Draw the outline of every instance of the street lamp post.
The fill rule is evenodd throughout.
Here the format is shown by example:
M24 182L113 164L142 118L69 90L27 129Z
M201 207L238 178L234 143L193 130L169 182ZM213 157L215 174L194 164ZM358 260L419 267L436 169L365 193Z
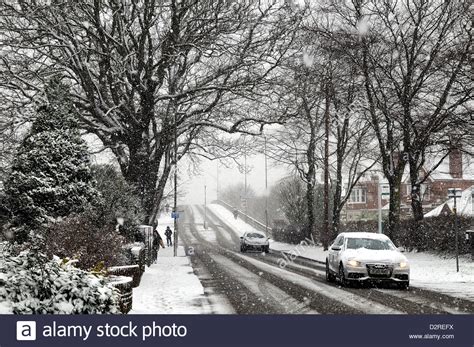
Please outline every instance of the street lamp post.
M458 232L459 226L458 227L457 205L457 198L461 198L461 189L457 188L449 188L448 191L448 198L453 198L454 203L453 206L454 218L455 218L454 222L455 240L456 263L456 271L459 272L459 237Z
M177 192L178 168L177 163L178 165L178 146L177 141L178 143L177 126L177 112L174 112L174 208L173 206L174 214L174 231L173 254L175 258L177 255L178 231L178 223L177 219L178 215L177 206Z
M204 185L204 221L203 225L204 229L207 229L207 223L206 225L207 219L207 187L208 186Z
M379 181L378 184L378 229L378 233L383 233L383 229L382 210L382 197L387 195L386 190L384 193L384 185L383 183Z
M378 223L378 233L382 234L382 202L381 204L382 196L382 186L380 180L378 183Z
M217 161L216 170L216 200L219 200L219 164Z
M265 233L268 238L268 179L267 160L267 140L265 135L264 137L264 146L265 166Z
M248 221L247 216L247 204L248 206L247 197L247 155L246 150L245 148L244 157L244 189L245 211L245 223L249 222Z

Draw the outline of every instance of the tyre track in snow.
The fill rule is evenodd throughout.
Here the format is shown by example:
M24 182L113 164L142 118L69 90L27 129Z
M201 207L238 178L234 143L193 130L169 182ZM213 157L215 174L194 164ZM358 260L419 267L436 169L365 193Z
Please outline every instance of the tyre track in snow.
M259 286L261 289L262 283L267 282L280 290L290 297L317 312L328 314L334 313L341 314L361 314L365 312L335 300L328 298L320 293L309 290L305 287L294 284L291 280L286 280L273 274L263 271L256 266L247 261L236 256L235 253L220 245L210 243L199 235L197 229L192 223L188 223L189 227L187 231L200 243L201 251L195 252L194 256L201 256L199 252L206 252L208 258L204 266L219 267L218 260L222 257L227 259L220 265L225 268L221 271L234 274L226 277L234 278L233 282L242 275L239 271L242 267L248 272L258 275L262 282ZM244 297L250 295L254 298L255 294L248 294L249 290L244 294L238 293L242 288L240 285L239 288L235 287L233 291L227 291L229 301L238 305L234 309L239 313L261 313L263 312L253 311L249 312L249 307L255 307L255 300L251 305L245 305L242 308L242 302L235 298L237 290L237 296ZM275 303L271 306L269 302L264 302L273 309L265 313L285 313L281 311L272 312L281 304ZM265 294L270 294L264 290L264 293L259 292L265 301ZM215 225L209 224L215 231ZM213 269L208 269L211 274ZM261 302L262 298L256 300ZM240 312L243 308L245 312ZM215 259L212 259L213 255Z
M409 314L443 314L450 313L455 314L470 313L474 312L474 304L469 301L451 297L446 295L417 288L412 288L407 291L392 290L386 289L386 290L375 287L369 288L342 288L336 284L331 284L326 281L325 276L325 267L318 262L307 259L301 259L297 258L290 262L287 262L286 269L292 272L297 273L336 288L345 290L353 295L357 295L364 299L373 301L375 302ZM208 211L208 216L211 216L212 224L218 226L219 232L228 232L236 242L239 242L235 233L226 222L214 213ZM251 257L260 261L274 266L278 266L283 257L271 254L254 253ZM235 249L231 244L231 249Z
M217 293L226 297L228 301L232 306L236 313L241 314L275 314L280 313L274 307L263 301L244 286L232 276L222 270L220 266L210 256L212 252L207 245L207 241L200 237L195 231L190 231L195 227L193 215L191 208L186 208L184 220L179 222L180 237L195 269L204 268L211 277L202 280L203 286ZM237 291L239 295L228 295Z

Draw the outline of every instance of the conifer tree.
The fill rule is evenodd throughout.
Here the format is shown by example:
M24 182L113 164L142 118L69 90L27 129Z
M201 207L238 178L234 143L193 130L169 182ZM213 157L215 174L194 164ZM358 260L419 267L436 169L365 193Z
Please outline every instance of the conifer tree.
M68 88L57 79L52 79L46 89L47 104L39 108L37 117L33 124L31 129L23 141L14 160L11 173L6 183L6 191L14 218L15 234L15 240L19 242L25 241L30 230L34 230L51 220L67 216L73 212L80 212L89 204L93 202L98 198L98 194L93 185L90 161L85 141L81 137L72 113L73 109L68 99Z

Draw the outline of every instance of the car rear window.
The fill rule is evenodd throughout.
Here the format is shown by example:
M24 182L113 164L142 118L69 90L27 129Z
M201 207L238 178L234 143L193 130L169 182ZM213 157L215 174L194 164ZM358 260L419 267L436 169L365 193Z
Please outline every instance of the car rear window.
M390 250L394 249L394 247L392 243L388 240L383 240L367 238L348 238L347 243L347 249L355 249L364 248L372 250Z

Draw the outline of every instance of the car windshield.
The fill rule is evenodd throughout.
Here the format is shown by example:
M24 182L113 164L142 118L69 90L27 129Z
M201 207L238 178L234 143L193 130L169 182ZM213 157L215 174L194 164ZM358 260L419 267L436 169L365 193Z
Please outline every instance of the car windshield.
M355 249L364 248L372 250L391 250L395 249L391 241L387 240L383 240L368 238L348 238L347 243L347 249Z
M248 233L247 236L249 238L264 238L264 235L257 233Z

